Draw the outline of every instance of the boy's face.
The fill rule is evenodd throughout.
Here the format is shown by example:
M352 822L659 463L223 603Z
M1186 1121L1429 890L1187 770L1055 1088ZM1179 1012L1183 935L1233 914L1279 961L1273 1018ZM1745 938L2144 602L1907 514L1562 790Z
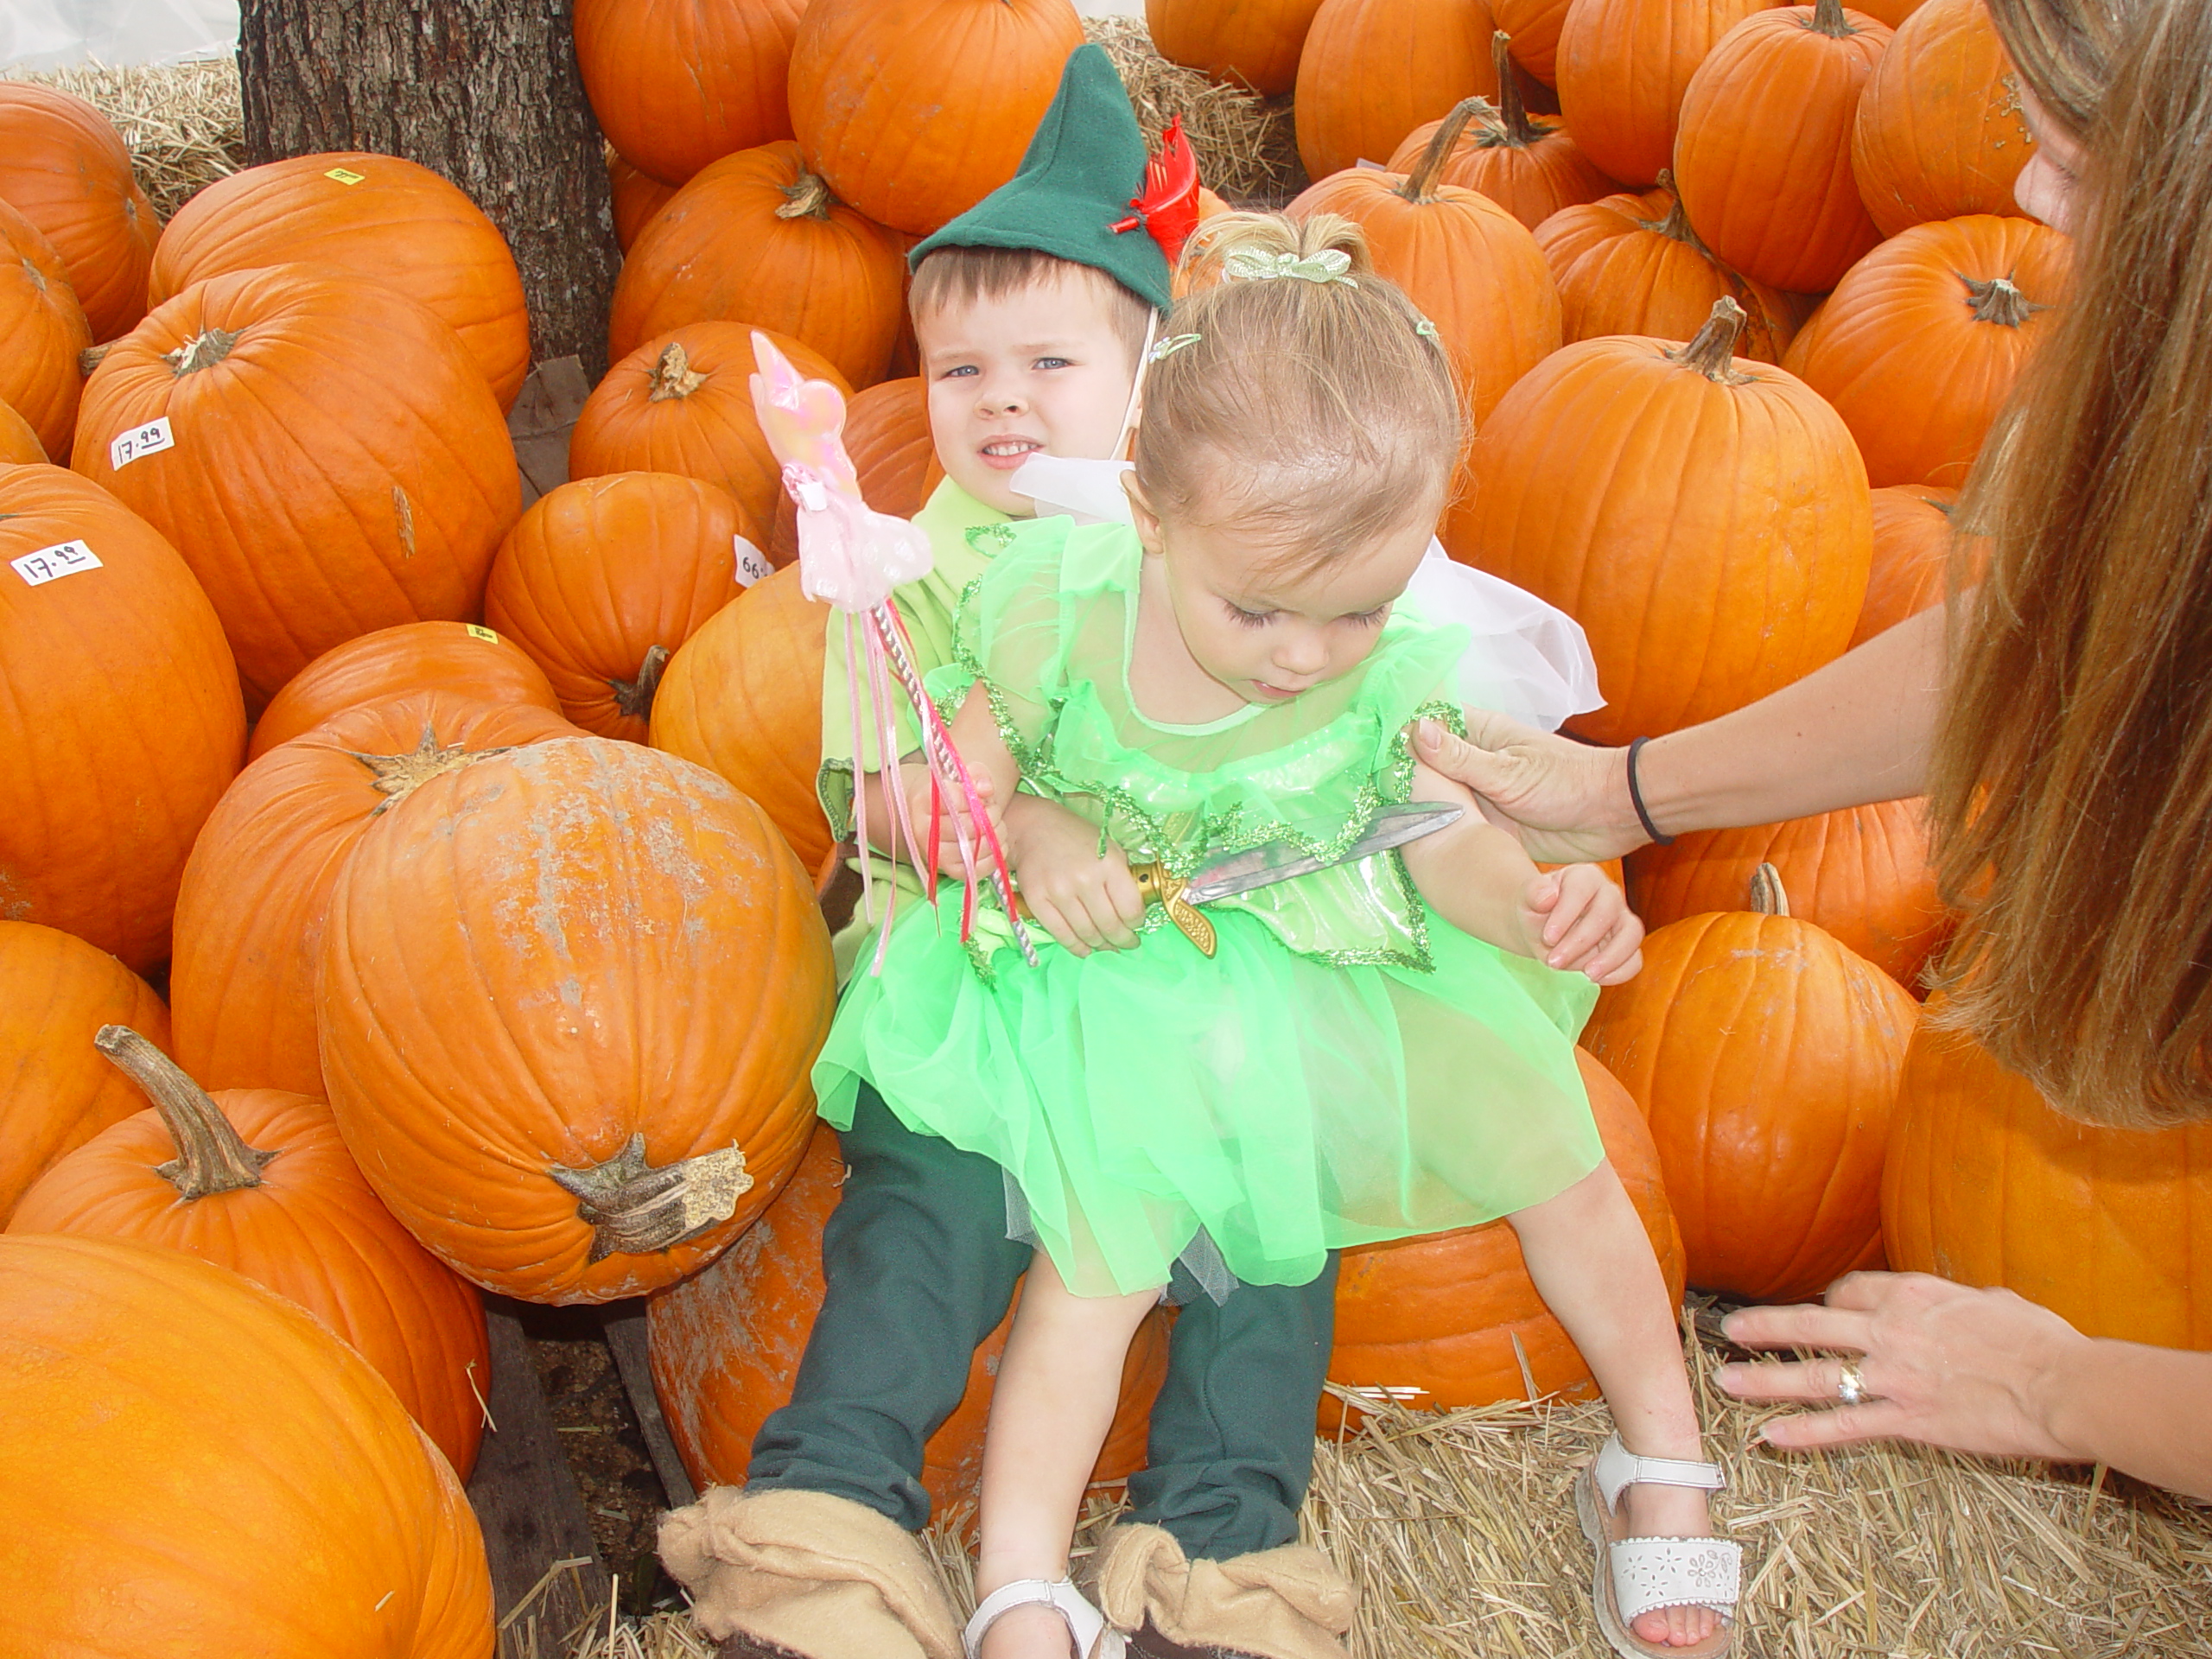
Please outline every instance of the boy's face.
M1096 460L1112 459L1134 382L1133 352L1116 332L1111 300L1103 286L1078 268L1061 268L1007 296L943 305L915 320L932 437L938 461L953 481L984 504L1013 516L1033 516L1034 503L1010 488L1012 474L1033 454Z

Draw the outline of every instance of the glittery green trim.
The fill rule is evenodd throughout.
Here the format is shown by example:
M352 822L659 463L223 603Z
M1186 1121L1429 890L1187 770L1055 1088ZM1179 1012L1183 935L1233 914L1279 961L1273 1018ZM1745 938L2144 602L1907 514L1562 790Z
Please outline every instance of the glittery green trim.
M965 537L970 548L988 557L995 557L1007 550L1015 539L1015 530L1010 523L998 522L973 526L965 531ZM963 604L967 597L963 592Z

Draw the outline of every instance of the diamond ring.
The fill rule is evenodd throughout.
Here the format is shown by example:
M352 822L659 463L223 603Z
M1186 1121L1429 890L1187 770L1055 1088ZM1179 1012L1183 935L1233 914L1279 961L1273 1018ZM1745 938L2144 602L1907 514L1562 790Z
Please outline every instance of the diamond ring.
M1847 1406L1856 1406L1867 1398L1862 1371L1858 1363L1847 1361L1840 1367L1836 1389L1837 1395L1840 1402Z

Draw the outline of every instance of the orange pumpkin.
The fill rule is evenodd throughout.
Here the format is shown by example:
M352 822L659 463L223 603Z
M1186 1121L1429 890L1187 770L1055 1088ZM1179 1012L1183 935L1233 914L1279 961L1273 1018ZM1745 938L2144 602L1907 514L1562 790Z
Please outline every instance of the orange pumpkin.
M168 1046L168 1013L150 987L108 954L60 930L28 922L0 920L0 1224L4 1224L23 1192L53 1163L109 1125L142 1109L136 1090L92 1048L92 1037L105 1024L126 1024L143 1032L158 1047Z
M821 753L825 643L830 606L804 596L795 567L760 581L704 625L668 664L653 708L652 746L710 768L759 803L807 869L819 869L834 847L815 789Z
M820 1240L845 1174L835 1132L818 1128L795 1175L744 1238L703 1271L650 1297L647 1305L654 1387L684 1465L698 1484L738 1483L745 1478L753 1438L768 1415L787 1403L811 1327L825 1294ZM976 1497L992 1390L1012 1313L975 1351L966 1394L925 1445L922 1481L938 1515ZM1148 1414L1166 1374L1167 1315L1158 1309L1140 1327L1125 1361L1121 1402L1091 1479L1121 1481L1144 1466Z
M2212 1250L2212 1124L2146 1132L2093 1127L2059 1115L2031 1083L2003 1067L1970 1039L1924 1020L1914 1037L1901 1078L1881 1193L1884 1233L1892 1268L1934 1273L1974 1287L2001 1286L2052 1310L2088 1335L2173 1348L2212 1349L2212 1299L2206 1294L2201 1266Z
M1482 100L1438 175L1442 182L1475 190L1503 206L1532 231L1563 207L1595 201L1613 193L1616 185L1584 156L1566 128L1554 118L1531 119L1505 54L1508 38L1502 30L1493 36L1495 68L1501 86L1495 111ZM1441 119L1414 128L1392 155L1388 166L1394 172L1410 172L1443 124Z
M1856 807L1775 824L1686 834L1669 845L1641 848L1630 855L1631 905L1652 929L1705 912L1742 909L1749 900L1752 879L1762 864L1773 865L1789 899L1792 915L1822 929L1844 946L1883 969L1908 990L1916 992L1925 963L1948 938L1953 920L1938 895L1929 856L1924 801L1911 799Z
M607 152L616 237L619 247L626 255L643 229L677 192L678 187L666 183L638 168L610 147Z
M1621 334L1686 340L1700 331L1719 299L1732 298L1748 314L1736 347L1740 355L1762 362L1778 363L1795 329L1786 298L1770 287L1750 281L1719 261L1696 234L1678 198L1664 188L1640 194L1614 194L1597 202L1563 208L1535 232L1560 292L1563 335L1567 343Z
M512 407L532 363L529 322L519 270L500 232L461 190L427 168L395 156L352 151L296 156L248 168L213 183L193 196L163 230L152 266L151 300L156 307L207 278L278 264L300 263L334 267L391 288L423 304L454 330L505 410Z
M0 467L0 912L76 933L142 973L168 957L171 915L184 862L200 828L239 766L245 726L235 669L214 612L182 560L154 529L93 485L57 467Z
M1856 9L1894 30L1924 3L1926 0L1863 0Z
M791 122L809 167L827 179L836 195L875 222L925 235L969 208L1012 175L1057 89L1067 57L1085 41L1082 24L1070 0L810 0L799 25L789 71Z
M253 729L249 761L357 706L387 702L416 692L441 691L471 700L500 703L524 703L556 712L560 702L544 673L518 645L482 625L433 620L398 625L359 636L325 652L287 683L264 710Z
M0 466L47 463L49 459L36 433L28 422L9 404L0 401Z
M1555 1394L1582 1399L1596 1393L1587 1364L1535 1289L1511 1224L1502 1219L1479 1227L1347 1250L1343 1255L1336 1300L1335 1341L1327 1376L1332 1382L1402 1403L1446 1410ZM1682 1240L1668 1199L1652 1136L1634 1099L1585 1050L1575 1054L1607 1154L1644 1224L1673 1306L1681 1300L1685 1271ZM1319 1425L1324 1434L1338 1432L1347 1414L1335 1398L1324 1396Z
M109 340L129 331L144 315L148 303L148 274L160 225L155 210L134 177L130 151L111 123L89 103L58 89L19 80L0 81L0 198L38 227L60 256L96 340Z
M1443 118L1459 101L1473 95L1495 96L1499 90L1490 46L1494 26L1488 0L1324 0L1316 11L1300 60L1294 107L1297 148L1308 175L1317 181L1363 161L1376 162L1395 153L1405 135L1421 122Z
M576 55L593 111L611 143L642 171L670 185L681 185L716 158L792 136L785 86L793 42L805 0L577 0L573 15Z
M632 471L675 473L718 485L733 495L753 523L772 524L782 491L780 470L753 412L749 380L755 369L751 325L711 320L684 325L635 349L612 367L581 410L570 442L569 469L572 479ZM762 329L806 377L827 379L849 397L851 385L828 359L800 341Z
M1961 485L2069 286L2072 249L2068 237L2028 219L1978 215L1915 226L1890 239L1856 265L1792 343L1783 365L1827 399L1850 428L1873 485Z
M737 543L756 549L764 534L725 490L671 474L625 473L571 481L534 503L500 546L486 591L486 620L543 667L569 718L588 732L645 742L654 697L669 658L708 620L738 594Z
M1928 486L1894 486L1872 491L1873 527L1872 559L1867 593L1850 645L1854 647L1945 599L1952 540L1952 513L1959 496L1955 489Z
M428 780L354 849L329 901L316 999L322 1069L340 1128L380 1197L432 1252L483 1287L540 1301L591 1303L658 1289L703 1265L753 1223L798 1161L815 1120L808 1071L827 1032L834 995L830 947L810 880L758 807L710 772L645 747L577 737L532 745Z
M1440 172L1471 110L1461 105L1437 132L1411 174L1355 168L1319 181L1295 199L1286 211L1296 219L1323 213L1343 214L1363 226L1378 272L1399 284L1422 314L1433 321L1478 428L1516 382L1561 345L1560 308L1556 286L1534 235L1505 207L1472 190L1439 182Z
M178 899L170 985L178 1058L188 1071L213 1090L274 1089L321 1098L324 1091L316 1039L314 986L329 895L351 851L423 781L519 745L578 734L559 715L525 702L493 704L435 690L349 709L250 766L217 805L193 848Z
M9 1423L9 1455L0 1461L0 1511L9 1517L9 1550L0 1570L0 1649L20 1654L125 1654L158 1645L189 1654L318 1653L378 1659L490 1659L496 1649L492 1592L480 1534L457 1478L370 1363L289 1300L178 1250L111 1239L11 1235L0 1240L0 1418Z
M0 401L13 408L32 429L47 456L65 456L69 453L80 396L79 354L92 342L90 327L67 277L65 264L51 243L26 219L0 199L0 338L7 341L7 350L0 355Z
M462 1478L473 1466L484 1426L483 1395L489 1387L489 1344L480 1294L416 1243L366 1185L321 1101L274 1090L234 1090L214 1100L139 1033L113 1025L99 1033L99 1048L154 1103L62 1158L25 1193L8 1230L123 1239L179 1249L236 1272L306 1308L373 1365Z
M1827 291L1881 238L1859 194L1850 160L1851 134L1861 91L1891 36L1888 28L1832 0L1758 12L1728 31L1692 76L1681 105L1672 170L1683 202L1717 256L1746 276L1791 292Z
M1576 0L1564 17L1556 54L1555 79L1562 113L1584 151L1605 173L1625 184L1649 185L1672 164L1678 116L1691 78L1719 41L1743 20L1773 5L1776 0Z
M424 618L473 619L495 546L519 512L519 477L504 418L475 361L440 319L397 290L302 267L283 265L212 277L167 302L106 355L87 384L73 465L170 536L221 616L256 710L321 652L372 629ZM174 443L116 466L111 441L166 417Z
M1916 224L1979 213L2014 214L2013 183L2035 149L2022 110L2017 78L1981 0L1927 0L1904 18L1862 92L1853 130L1852 160L1858 188L1876 226L1891 237Z
M1711 719L1791 682L1840 653L1859 613L1870 565L1871 525L1864 469L1843 423L1808 387L1782 370L1730 355L1742 310L1724 298L1700 336L1685 346L1637 336L1583 340L1549 357L1508 394L1472 444L1472 502L1453 519L1454 554L1562 607L1586 629L1609 705L1573 722L1583 734L1609 745Z
M1239 81L1264 97L1275 98L1294 89L1301 49L1321 0L1146 0L1144 10L1148 33L1155 50L1170 61L1201 70L1214 79Z
M715 319L744 322L808 344L835 365L848 385L861 387L883 378L904 308L905 261L901 252L861 215L836 201L820 176L807 170L797 145L785 141L731 155L709 164L680 189L639 237L616 283L608 334L609 359L620 359L642 343L689 323Z
M1556 86L1558 43L1571 0L1491 0L1496 27L1511 37L1511 56L1529 74L1548 87Z
M944 474L936 455L929 424L925 385L918 377L881 382L855 395L848 408L843 437L866 501L877 511L911 519Z

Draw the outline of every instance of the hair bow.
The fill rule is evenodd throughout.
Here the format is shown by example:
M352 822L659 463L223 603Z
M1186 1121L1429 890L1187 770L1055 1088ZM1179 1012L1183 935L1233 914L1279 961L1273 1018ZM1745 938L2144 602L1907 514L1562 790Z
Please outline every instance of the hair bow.
M1295 278L1320 284L1336 283L1357 288L1357 281L1347 274L1351 263L1350 255L1339 249L1327 249L1313 254L1302 256L1287 251L1271 255L1250 249L1235 249L1224 260L1224 276L1225 280L1268 280Z
M1153 345L1147 355L1147 362L1156 363L1180 350L1199 342L1203 336L1194 333L1162 337Z

